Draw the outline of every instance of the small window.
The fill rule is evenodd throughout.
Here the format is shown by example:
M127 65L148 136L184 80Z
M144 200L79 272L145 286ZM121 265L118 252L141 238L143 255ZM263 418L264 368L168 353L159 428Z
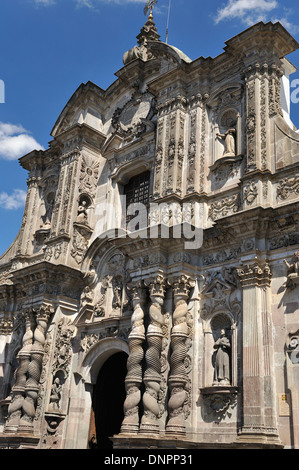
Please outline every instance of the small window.
M141 203L148 209L149 201L150 179L150 171L145 171L147 172L142 173L131 178L129 182L125 185L124 190L124 194L126 197L126 209L132 204ZM126 223L129 223L134 217L138 215L138 210L136 210L135 215L126 215ZM137 225L134 229L138 230L139 226Z
M135 176L131 178L129 182L125 185L124 192L126 196L126 207L133 203L141 203L148 206L149 200L150 173L149 171L140 174Z

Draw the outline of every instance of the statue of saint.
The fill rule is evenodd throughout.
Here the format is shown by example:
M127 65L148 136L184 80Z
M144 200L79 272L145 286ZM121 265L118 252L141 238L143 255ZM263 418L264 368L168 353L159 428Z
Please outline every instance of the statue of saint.
M57 377L54 381L51 389L50 404L51 408L54 409L59 409L59 404L61 396L61 391L62 387L60 384L60 379Z
M298 275L299 277L299 252L295 252L293 256L292 263L293 264L289 264L285 259L284 262L288 269L288 275L293 274Z
M78 209L77 222L85 224L87 221L87 212L88 206L87 208L87 203L84 199L79 206Z
M217 350L216 354L215 363L214 380L213 385L230 385L230 351L231 347L229 339L227 337L224 329L222 329L220 337L213 346Z
M226 134L221 134L217 133L216 136L224 140L224 151L223 156L236 156L235 141L235 135L236 131L234 128L230 128L224 133Z

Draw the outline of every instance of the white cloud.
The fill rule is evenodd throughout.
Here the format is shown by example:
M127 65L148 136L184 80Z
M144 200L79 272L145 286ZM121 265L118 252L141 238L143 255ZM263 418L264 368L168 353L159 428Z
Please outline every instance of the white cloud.
M15 189L12 194L9 195L9 194L5 192L1 192L0 195L0 207L9 210L15 210L20 208L24 206L26 199L26 191L19 189Z
M260 21L260 20L265 18L263 13L272 11L279 6L277 0L229 0L227 4L223 8L218 9L216 18L215 19L216 24L223 20L227 20L237 18L241 19L243 22L248 24L254 22Z
M291 23L286 16L279 18L271 18L271 20L273 23L280 22L285 28L289 33L294 34L298 33L299 29L299 27L298 26Z
M33 150L43 150L43 147L31 136L29 132L24 129L21 125L15 125L13 124L0 122L0 158L7 160L15 160L32 151Z

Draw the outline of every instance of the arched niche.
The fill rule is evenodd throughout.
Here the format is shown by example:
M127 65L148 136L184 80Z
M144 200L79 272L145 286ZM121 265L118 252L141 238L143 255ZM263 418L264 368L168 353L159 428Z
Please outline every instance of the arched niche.
M214 384L216 387L215 374L215 366L216 352L215 345L221 336L222 331L225 330L225 335L230 343L229 358L229 384L225 385L237 386L237 330L235 326L233 315L228 311L224 310L220 310L213 313L210 317L205 320L204 331L204 377L203 379L204 387L210 387Z
M214 166L218 160L218 163L223 161L226 163L240 158L244 153L244 147L242 138L243 132L243 122L242 117L244 114L244 96L242 83L235 83L231 83L219 88L212 93L207 103L211 125L211 130L212 146L211 151L213 156L210 165ZM231 129L234 129L235 148L234 155L226 156L225 139L220 139L217 134L223 135Z

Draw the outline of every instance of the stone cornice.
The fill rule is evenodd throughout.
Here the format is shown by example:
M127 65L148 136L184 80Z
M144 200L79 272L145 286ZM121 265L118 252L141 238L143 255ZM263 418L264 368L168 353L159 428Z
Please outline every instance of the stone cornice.
M293 38L279 22L274 24L271 22L266 23L260 22L225 42L226 46L224 51L234 54L246 55L248 57L252 57L252 53L265 52L265 43L268 42L271 48L271 52L275 52L279 58L283 57L298 49L299 45L297 41Z

